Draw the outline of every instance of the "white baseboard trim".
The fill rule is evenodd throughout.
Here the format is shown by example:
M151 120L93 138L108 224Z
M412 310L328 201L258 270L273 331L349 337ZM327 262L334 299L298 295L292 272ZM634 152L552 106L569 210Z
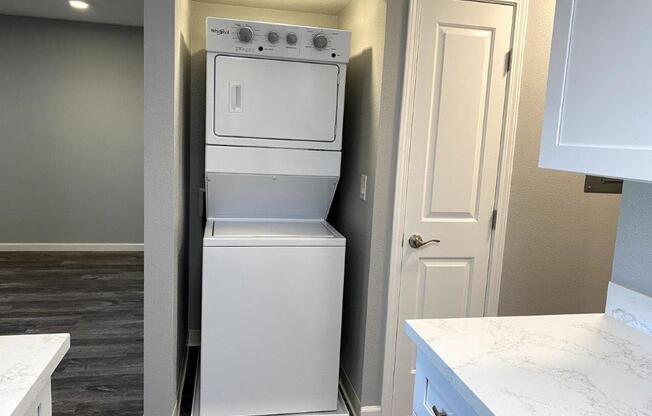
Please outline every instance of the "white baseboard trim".
M361 409L361 415L364 416L380 416L381 414L381 406L362 406Z
M195 377L194 389L193 394L193 401L191 411L191 416L200 416L199 410L200 392L200 365L201 357L199 357L197 363L197 367Z
M340 365L340 375L339 379L340 389L342 393L344 399L352 415L350 416L360 416L361 406L360 400L357 395L344 369Z
M172 416L180 416L182 395L189 363L188 362L189 354L187 345L184 351L182 360L181 373L179 374L180 382L177 391L175 404L173 409Z
M352 416L381 416L381 406L361 406L360 400L347 375L343 368L340 367L340 378L339 382L342 395Z
M144 250L144 244L124 243L0 243L0 252L27 251L127 251L140 252Z

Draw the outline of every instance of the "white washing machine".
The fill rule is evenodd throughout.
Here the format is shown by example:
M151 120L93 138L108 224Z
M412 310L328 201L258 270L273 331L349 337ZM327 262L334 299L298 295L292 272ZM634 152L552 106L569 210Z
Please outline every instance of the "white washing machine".
M339 356L345 247L345 239L326 220L340 175L342 116L350 34L344 31L208 18L207 25L206 204L208 218L204 234L203 261L200 411L202 416L235 416L330 412L347 414L338 395Z

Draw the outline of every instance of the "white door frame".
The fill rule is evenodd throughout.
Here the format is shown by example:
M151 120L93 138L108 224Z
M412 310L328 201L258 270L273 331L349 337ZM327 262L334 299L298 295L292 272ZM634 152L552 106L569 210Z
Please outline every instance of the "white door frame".
M400 280L403 249L402 244L403 240L404 216L407 200L407 187L409 156L413 114L413 104L418 49L418 33L421 22L421 3L428 0L410 0L408 23L399 137L390 254L385 344L381 405L382 416L391 416L394 385L394 373L397 335L403 328L398 322L398 316L400 293ZM514 19L512 35L512 60L507 89L496 199L496 208L498 212L495 229L492 237L488 279L485 301L485 316L497 316L498 306L512 172L524 52L525 46L528 0L459 0L509 5L514 7Z

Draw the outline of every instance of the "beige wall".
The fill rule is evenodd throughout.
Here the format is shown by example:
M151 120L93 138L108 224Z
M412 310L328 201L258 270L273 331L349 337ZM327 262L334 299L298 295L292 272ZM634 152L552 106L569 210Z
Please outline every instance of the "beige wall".
M530 0L525 61L522 85L514 166L500 298L499 313L503 315L518 315L596 312L603 311L607 284L610 278L620 198L616 195L583 194L583 176L537 168L540 137L547 79L547 71L555 0Z
M203 50L205 35L205 17L215 17L248 20L300 25L337 28L338 20L336 15L278 9L274 8L250 7L212 2L192 1L192 8L191 13L192 17L191 28L195 40L197 40L197 46L201 45Z

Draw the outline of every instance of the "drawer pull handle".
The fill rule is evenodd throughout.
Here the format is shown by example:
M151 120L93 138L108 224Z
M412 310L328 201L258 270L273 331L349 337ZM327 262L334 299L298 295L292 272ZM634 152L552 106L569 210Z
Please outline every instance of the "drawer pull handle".
M432 410L435 416L447 416L447 415L446 411L442 409L440 412L434 404L432 407Z

